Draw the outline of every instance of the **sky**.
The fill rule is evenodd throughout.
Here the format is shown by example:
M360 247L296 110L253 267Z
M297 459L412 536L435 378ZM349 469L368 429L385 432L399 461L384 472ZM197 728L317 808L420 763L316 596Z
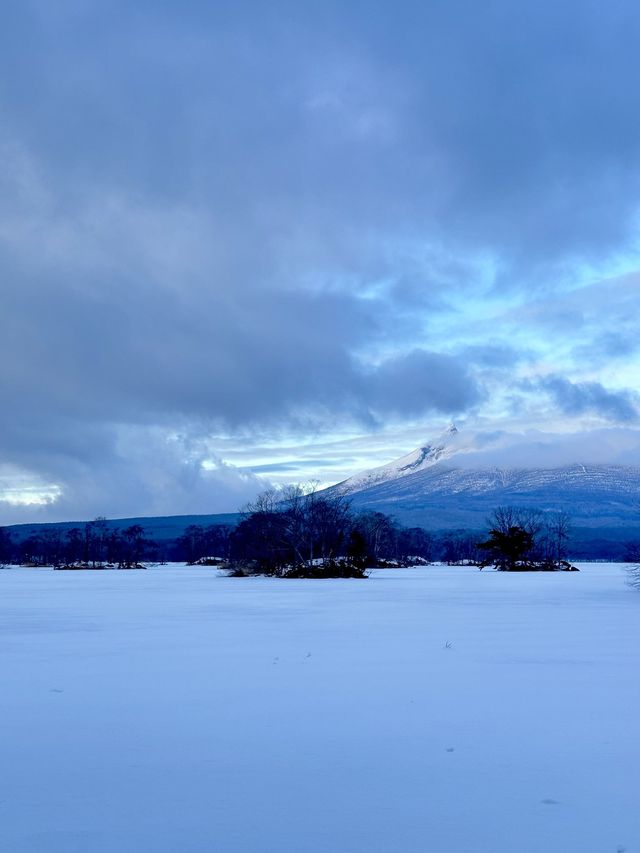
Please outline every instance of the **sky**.
M640 233L640 58L640 9L633 0L541 2L438 0L426 2L182 2L98 0L27 0L3 6L0 16L0 522L234 511L270 483L312 481L331 483L409 452L455 422L460 429L516 435L530 464L529 437L540 436L584 461L607 446L611 461L640 465Z

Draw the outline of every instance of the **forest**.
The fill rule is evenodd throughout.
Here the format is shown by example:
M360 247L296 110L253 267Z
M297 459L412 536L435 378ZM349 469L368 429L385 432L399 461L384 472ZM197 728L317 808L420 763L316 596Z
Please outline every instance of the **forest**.
M372 510L355 511L347 497L291 486L281 490L268 489L243 509L238 524L187 525L182 534L170 540L153 541L140 524L121 526L102 517L68 528L48 524L22 537L5 528L0 528L0 565L49 566L60 569L142 568L149 563L179 562L222 566L237 576L263 574L284 577L365 577L370 568L418 565L433 562L496 567L503 570L558 569L566 561L571 525L566 513L550 513L500 506L493 512L484 531L455 530L430 531L421 527L403 527L386 514Z

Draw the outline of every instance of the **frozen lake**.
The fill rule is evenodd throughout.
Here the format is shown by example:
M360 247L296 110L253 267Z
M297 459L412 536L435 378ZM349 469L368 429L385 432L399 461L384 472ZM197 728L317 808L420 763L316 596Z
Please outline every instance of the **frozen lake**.
M511 574L446 567L376 571L367 581L308 581L224 578L209 568L159 567L143 572L60 572L20 569L0 571L0 852L7 853L523 853L635 853L640 850L640 593L628 589L621 565L581 565L581 573Z

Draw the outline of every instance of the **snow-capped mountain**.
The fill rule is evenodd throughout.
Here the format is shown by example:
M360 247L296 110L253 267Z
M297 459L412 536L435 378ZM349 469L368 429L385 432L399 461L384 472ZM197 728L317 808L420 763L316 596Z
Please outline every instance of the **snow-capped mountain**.
M459 437L459 432L456 426L452 424L439 438L390 463L352 477L338 484L336 488L345 493L352 493L385 482L426 470L454 455L462 449Z
M439 437L398 460L350 478L332 488L349 496L355 507L382 511L395 517L400 523L431 528L484 527L493 508L506 505L535 508L547 512L563 510L570 514L576 526L592 528L637 528L640 537L640 465L616 464L602 461L604 452L595 439L592 447L572 447L571 440L553 442L538 434L514 437L501 433L463 433L452 426ZM576 459L567 464L565 460L571 452L581 455L588 451L595 460Z

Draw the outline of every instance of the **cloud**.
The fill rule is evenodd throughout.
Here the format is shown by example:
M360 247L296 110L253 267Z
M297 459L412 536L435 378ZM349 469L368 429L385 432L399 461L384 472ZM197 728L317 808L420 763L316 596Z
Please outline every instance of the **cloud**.
M627 390L613 391L605 388L600 382L572 382L564 378L551 376L538 381L538 387L548 393L563 413L571 415L581 415L587 413L593 413L609 420L620 423L630 423L635 422L639 419L638 394Z
M167 436L161 429L103 426L103 442L91 427L84 425L75 429L82 437L91 431L96 443L85 451L56 453L53 446L44 444L38 454L33 454L28 443L18 457L27 460L39 470L39 475L20 468L4 484L0 476L0 506L4 522L11 523L32 520L45 521L63 519L86 520L102 514L112 517L228 512L235 512L269 484L268 480L258 478L250 471L242 471L214 456L205 442L188 434ZM49 481L57 484L55 495L42 481L42 471Z
M640 113L635 82L640 16L632 0L615 0L604 9L577 1L517 6L504 0L482 7L470 0L396 5L375 0L366 9L339 4L166 2L45 4L29 0L8 12L0 36L0 282L0 392L7 417L0 426L0 460L61 491L59 512L140 507L209 505L217 489L234 509L237 495L260 484L222 466L207 472L200 463L216 457L214 437L231 436L250 447L265 431L295 439L344 429L385 430L406 421L491 411L505 414L508 368L531 380L530 401L542 390L571 417L593 412L621 422L635 417L635 398L582 375L586 346L597 339L602 367L625 352L635 358L633 321L638 279L605 280L632 263L640 192ZM532 360L556 357L556 335L566 341L557 384L536 387ZM168 453L172 435L187 433L206 447L191 468L185 444Z
M450 356L416 350L386 361L365 377L365 387L373 409L383 413L387 412L406 417L413 417L433 410L451 415L465 411L480 401L482 393L462 362Z
M637 467L640 451L640 430L626 426L549 432L537 429L528 429L508 431L490 431L482 429L461 430L458 435L461 452L452 457L450 464L465 468L552 468L571 464L596 465L623 465Z
M532 358L532 353L505 343L488 343L466 346L461 348L460 355L470 363L485 368L490 368L500 370L510 370L521 361Z

